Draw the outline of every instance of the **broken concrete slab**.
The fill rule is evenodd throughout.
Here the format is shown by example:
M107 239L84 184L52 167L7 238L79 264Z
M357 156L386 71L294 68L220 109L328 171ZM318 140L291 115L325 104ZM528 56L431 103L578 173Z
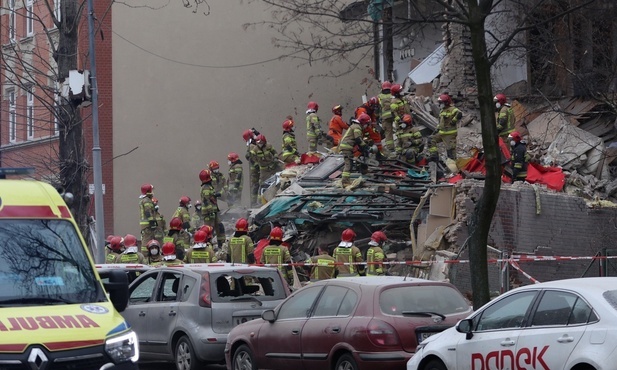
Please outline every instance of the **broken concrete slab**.
M570 125L570 122L564 117L562 113L550 111L541 114L536 118L527 124L527 128L529 132L530 139L538 141L540 143L553 142L562 126L566 125Z

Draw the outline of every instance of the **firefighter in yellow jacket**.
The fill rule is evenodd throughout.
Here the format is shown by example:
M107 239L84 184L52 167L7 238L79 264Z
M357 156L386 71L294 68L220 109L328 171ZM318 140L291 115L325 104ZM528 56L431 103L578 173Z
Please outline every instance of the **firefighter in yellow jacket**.
M457 133L457 124L462 117L462 113L458 108L454 107L451 97L447 94L440 95L438 100L441 107L439 119L439 123L437 127L438 132L431 136L431 145L429 149L431 160L438 160L438 150L437 146L438 142L443 142L446 148L447 157L454 160L456 159Z
M191 220L190 209L192 205L191 200L188 196L182 196L179 200L179 206L171 217L177 217L181 219L183 223L182 226L184 230L191 232L194 230L191 224Z
M317 145L322 143L322 140L324 135L321 126L321 121L317 114L319 107L317 103L313 101L311 101L307 104L306 119L307 138L309 145L309 152L313 152L317 150Z
M283 122L282 127L283 127L282 144L281 160L286 164L296 163L299 159L299 153L297 148L297 144L294 131L294 122L289 115L288 119Z
M508 137L515 129L515 116L512 107L507 104L507 98L505 94L499 92L494 98L496 113L496 122L498 134L506 143L508 138Z
M227 262L236 263L255 263L255 259L253 255L254 244L248 233L248 221L244 218L240 218L236 223L236 231L229 241L229 249L227 255Z
M370 125L371 121L370 116L364 113L362 113L358 119L351 119L352 123L341 139L339 146L339 152L344 156L344 165L342 173L342 186L344 187L350 185L351 181L350 179L353 159L354 159L354 151L357 149L364 157L368 157L370 148L369 148L364 139L363 130L363 126Z
M392 98L390 107L393 117L395 127L399 125L402 119L405 114L410 114L410 110L408 102L403 98L402 93L402 85L398 84L394 84L391 88L391 92Z
M313 281L323 280L337 277L339 270L338 266L336 265L336 261L333 257L329 255L328 250L326 246L320 245L318 248L318 255L311 257L305 262L311 264L310 269L310 280Z
M383 262L385 255L382 247L387 239L387 236L381 231L375 231L372 235L369 243L369 247L367 251L367 275L384 275Z
M278 155L276 151L267 141L266 137L262 134L261 134L256 137L255 144L250 145L250 151L251 161L258 164L260 169L259 180L260 185L264 184L270 177L276 173L279 168Z
M153 266L172 266L183 265L182 260L177 258L176 252L176 248L173 242L165 242L162 248L163 260L159 263L153 264Z
M190 247L191 242L191 238L190 234L182 228L183 223L181 219L177 217L175 217L170 220L170 225L169 229L168 234L164 239L164 243L171 242L176 246L176 250L175 255L181 260L183 260L187 249Z
M124 252L116 257L114 263L121 264L145 264L146 262L144 256L140 253L139 248L137 245L137 240L135 236L131 234L127 234L124 238L124 242L125 248Z
M197 230L194 235L194 240L195 244L188 250L184 259L185 263L213 263L217 262L213 248L211 244L206 242L207 237L207 233L201 230Z
M394 135L393 126L393 122L394 118L391 109L391 104L392 100L391 89L392 85L390 81L386 81L382 83L382 91L377 97L379 101L380 107L380 122L382 127L384 131L385 147L389 153L395 152L394 142L393 133Z
M339 272L338 277L349 276L358 276L356 275L365 276L365 268L363 262L362 254L359 248L353 244L357 235L352 229L348 228L342 232L340 245L334 249L333 256L337 263Z
M423 151L423 138L419 129L413 126L413 120L411 114L405 114L398 126L396 151L398 156L401 161L414 165L415 165L419 154Z
M140 220L141 240L145 242L155 238L155 231L157 227L157 222L155 218L155 214L154 205L152 200L153 196L153 185L149 184L143 184L141 187L141 192L139 204L140 214Z
M291 265L282 265L285 264L291 263L291 256L289 251L286 247L282 245L283 232L280 227L275 227L270 231L269 245L264 248L261 258L261 263L266 264L277 264L280 271L287 279L290 284L293 280L293 273Z
M204 225L210 226L216 231L217 237L217 242L221 247L225 240L225 236L221 229L219 215L218 201L217 199L220 195L215 189L212 183L211 171L204 169L198 174L202 185L200 193L202 202L201 212L203 217Z
M254 206L258 204L259 186L260 188L259 180L259 176L260 172L259 165L253 161L250 151L251 145L255 144L255 140L259 133L258 131L253 128L243 131L243 138L246 143L247 147L247 151L245 157L248 162L249 166L249 171L250 201L250 205Z
M228 182L227 197L227 201L230 206L240 202L242 194L243 186L243 166L238 154L234 152L230 152L227 157L228 159L229 171Z

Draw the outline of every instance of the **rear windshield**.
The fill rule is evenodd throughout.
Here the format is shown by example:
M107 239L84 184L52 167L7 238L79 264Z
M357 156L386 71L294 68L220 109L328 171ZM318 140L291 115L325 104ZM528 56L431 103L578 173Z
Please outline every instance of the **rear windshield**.
M211 274L212 298L212 302L238 301L243 299L252 300L257 299L260 301L278 300L286 298L285 288L279 275L277 270L248 270L220 273L215 273Z
M90 303L105 300L102 290L73 224L65 220L10 220L2 219L0 223L0 291L0 307L27 305L60 304Z
M409 285L407 286L395 287L382 291L379 300L381 311L385 314L402 316L402 312L433 312L445 315L461 313L469 310L469 305L462 295L455 289L449 286L437 285Z

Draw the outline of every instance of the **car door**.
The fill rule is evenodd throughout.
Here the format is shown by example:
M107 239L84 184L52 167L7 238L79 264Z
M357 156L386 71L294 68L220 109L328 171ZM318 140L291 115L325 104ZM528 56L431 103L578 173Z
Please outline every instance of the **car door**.
M259 332L258 345L256 346L257 360L261 367L276 370L281 369L300 369L302 365L301 361L302 357L301 336L311 310L323 287L318 285L304 288L287 298L278 309L275 322L270 323L266 321L262 326Z
M358 294L354 291L345 287L333 285L328 285L320 296L318 301L302 331L301 336L301 346L303 357L304 370L331 368L328 364L329 360L328 356L334 346L344 341L345 330L352 317L352 313L358 301Z
M492 304L473 317L473 329L471 337L461 333L460 340L456 346L457 370L472 370L493 369L510 370L514 369L509 361L514 358L519 334L531 309L532 304L538 293L536 289L512 294L497 300Z
M149 308L152 303L157 280L158 276L158 272L151 272L143 275L130 286L129 301L127 308L122 313L122 315L137 334L140 345L140 351L143 357L148 357L148 352L151 352L148 335L148 328L153 323L148 314Z
M591 308L584 300L574 293L556 290L545 290L542 295L532 316L528 327L521 331L517 345L516 358L516 365L520 368L531 367L540 370L563 369L568 359L568 355L572 352L582 337L586 329L587 318L591 315Z
M155 295L155 302L150 306L148 314L152 321L152 325L149 329L149 344L154 351L164 357L172 354L172 350L170 343L171 337L177 321L179 300L180 296L179 291L179 287L182 276L182 272L170 271L164 271L159 278Z

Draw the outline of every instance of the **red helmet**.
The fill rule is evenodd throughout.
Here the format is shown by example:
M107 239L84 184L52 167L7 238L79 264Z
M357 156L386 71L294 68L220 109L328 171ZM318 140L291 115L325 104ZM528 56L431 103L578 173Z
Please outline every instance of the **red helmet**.
M115 236L111 239L110 244L110 248L114 251L120 251L122 247L122 238L119 236Z
M167 256L174 255L175 253L175 246L173 242L167 242L163 244L162 251L163 256Z
M170 229L173 230L180 230L182 229L183 221L178 217L173 217L170 221Z
M438 99L439 102L443 102L446 105L450 105L452 104L452 100L450 96L447 94L441 94Z
M519 132L515 131L514 131L509 134L509 135L511 139L518 143L519 142L521 141L521 136Z
M412 116L409 114L404 114L402 118L402 121L407 124L411 124L412 122Z
M142 185L141 186L141 193L144 195L151 193L152 193L153 189L153 185L149 184L144 184Z
M356 233L350 228L344 230L341 235L341 240L345 242L352 242L354 241L356 237Z
M386 234L381 231L376 231L372 234L371 239L371 241L375 241L376 243L380 244L386 241L387 239L387 238Z
M391 82L387 81L384 81L382 84L382 90L390 90L392 86Z
M230 162L235 162L239 160L239 155L237 153L233 152L230 152L227 157Z
M190 197L186 196L182 196L179 200L179 205L182 206L187 206L191 201Z
M112 235L108 235L106 239L106 243L109 243L107 244L111 243L111 240L116 236Z
M211 238L213 233L213 229L211 226L207 225L203 225L198 231L202 231L206 233L207 237L207 239Z
M135 236L131 234L127 234L124 238L124 243L125 247L131 247L136 245L137 244L137 240Z
M507 100L506 95L502 93L498 93L500 94L495 95L494 100L494 102L498 102L502 105L505 105Z
M251 129L248 129L244 131L242 136L243 136L244 141L249 141L252 137L253 139L253 133Z
M211 180L211 174L210 170L204 169L202 169L199 174L199 179L200 179L202 183L210 182Z
M368 101L368 105L371 106L375 106L379 105L379 101L377 97L371 97Z
M239 231L244 232L248 231L248 221L244 218L240 218L236 223L235 228L236 226L236 231Z
M271 230L270 235L270 240L272 241L276 240L278 241L282 241L283 235L283 230L279 227L275 227Z
M198 199L195 203L195 207L201 206L202 204L203 203L199 200Z
M294 124L293 120L288 119L283 122L282 127L285 132L288 132L292 130L294 126Z
M396 85L392 85L391 89L391 93L394 95L399 94L402 92L402 85L398 84L394 84Z
M337 105L332 108L332 112L337 115L341 115L342 113L342 107L341 105Z
M218 162L213 160L209 162L209 169L211 170L215 170L220 168L220 167Z
M154 247L160 248L160 244L159 243L156 239L151 239L147 244L147 248L150 249Z
M371 122L371 118L368 114L364 113L362 113L358 118L358 120L361 124L366 125L364 124L368 124Z
M318 111L319 107L317 103L313 101L310 101L307 105L307 109L310 110Z
M266 138L263 134L259 134L256 138L256 142L263 142L265 145L267 142Z
M207 234L205 231L199 230L194 234L194 242L197 243L201 243L205 242L207 238Z

